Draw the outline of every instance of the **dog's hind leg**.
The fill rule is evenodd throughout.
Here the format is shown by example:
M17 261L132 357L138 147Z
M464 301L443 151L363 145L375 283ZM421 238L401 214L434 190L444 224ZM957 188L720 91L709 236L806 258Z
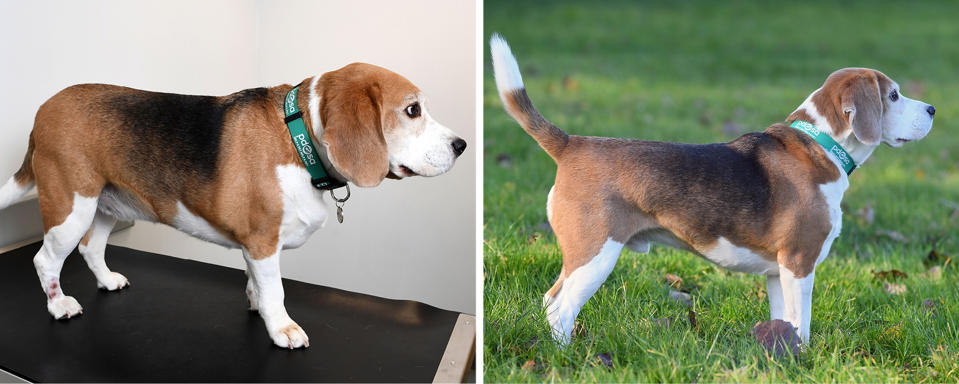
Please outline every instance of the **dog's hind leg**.
M609 238L599 249L597 253L586 263L574 269L567 267L564 262L563 274L567 273L564 280L562 273L557 283L558 289L556 285L549 291L554 293L551 301L548 293L545 301L547 305L546 312L554 340L564 345L569 343L575 320L584 304L599 288L609 275L616 263L623 248L624 244Z
M108 238L117 221L114 217L99 211L95 215L93 223L79 244L79 252L84 258L89 268L96 277L98 287L109 291L113 291L121 289L129 285L128 279L119 273L110 271L105 262L105 249Z
M54 198L51 193L47 193L41 184L39 203L43 212L44 226L48 227L43 238L43 244L33 260L43 289L48 299L47 306L49 313L55 318L69 318L82 313L82 308L74 298L64 294L59 279L60 273L65 259L77 245L92 222L96 213L98 194L93 194L93 197L87 197L77 192L72 192L72 198ZM67 204L71 199L72 205Z

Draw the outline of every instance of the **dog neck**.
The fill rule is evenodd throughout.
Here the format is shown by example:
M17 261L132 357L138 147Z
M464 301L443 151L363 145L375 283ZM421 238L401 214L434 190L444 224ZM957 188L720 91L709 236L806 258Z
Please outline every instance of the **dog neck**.
M821 131L828 133L830 137L838 143L852 158L859 167L869 158L878 145L868 145L864 144L857 139L850 129L844 130L843 134L836 134L837 130L830 124L828 119L824 118L816 105L813 101L813 96L821 91L821 87L809 95L806 99L786 120L785 124L789 125L798 120L808 121L814 125Z
M320 110L320 103L321 99L318 87L320 76L314 76L303 81L304 84L308 82L308 101L307 110L310 118L305 120L308 125L307 129L313 133L312 141L318 152L319 157L330 176L346 183L347 179L342 174L338 172L330 159L328 144L322 140L324 131L321 119Z

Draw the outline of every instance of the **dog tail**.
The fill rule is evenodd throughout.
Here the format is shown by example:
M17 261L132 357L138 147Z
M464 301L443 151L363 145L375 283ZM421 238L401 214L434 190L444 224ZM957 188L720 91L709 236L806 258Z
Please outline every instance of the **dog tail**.
M557 159L569 142L569 135L542 116L539 111L535 108L527 94L517 62L505 40L495 32L490 39L490 47L496 82L499 94L506 110L538 143L552 158Z
M34 149L34 141L31 135L28 146L27 152L21 167L0 189L0 209L3 209L15 203L25 195L35 184L35 178L32 166L32 161Z

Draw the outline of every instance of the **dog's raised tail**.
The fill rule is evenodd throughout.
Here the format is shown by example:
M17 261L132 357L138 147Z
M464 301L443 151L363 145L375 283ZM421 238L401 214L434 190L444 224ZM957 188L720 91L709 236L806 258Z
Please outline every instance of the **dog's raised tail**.
M34 142L31 136L25 157L21 167L4 185L0 186L0 210L1 210L15 203L30 191L35 184L35 178L32 166L32 162L34 147Z
M538 143L550 156L556 160L568 143L569 139L568 135L541 115L539 111L535 108L526 91L518 65L506 41L499 35L494 33L490 40L490 47L496 82L499 94L506 110Z

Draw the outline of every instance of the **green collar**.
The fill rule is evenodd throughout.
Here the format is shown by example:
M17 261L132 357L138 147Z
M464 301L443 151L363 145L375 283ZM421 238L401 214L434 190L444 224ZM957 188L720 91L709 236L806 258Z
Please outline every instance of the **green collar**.
M289 130L294 145L302 162L308 171L311 177L311 183L315 188L323 190L332 190L346 185L347 184L331 176L324 167L317 151L313 144L302 117L302 113L299 109L296 102L296 97L299 86L296 86L286 95L284 107L285 118L284 120Z
M849 153L831 137L826 133L821 131L810 122L799 120L790 123L790 127L794 128L806 134L811 137L827 151L836 157L847 175L850 175L857 166Z

